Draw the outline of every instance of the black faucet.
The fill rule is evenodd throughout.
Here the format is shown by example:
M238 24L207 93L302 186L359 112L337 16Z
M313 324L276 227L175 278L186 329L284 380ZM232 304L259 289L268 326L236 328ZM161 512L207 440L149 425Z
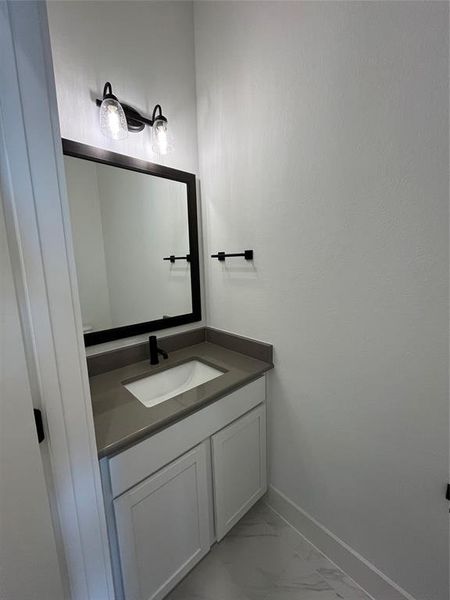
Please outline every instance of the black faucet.
M159 354L161 354L165 360L168 358L168 353L157 347L157 338L154 334L149 337L149 346L150 364L155 365L159 364Z

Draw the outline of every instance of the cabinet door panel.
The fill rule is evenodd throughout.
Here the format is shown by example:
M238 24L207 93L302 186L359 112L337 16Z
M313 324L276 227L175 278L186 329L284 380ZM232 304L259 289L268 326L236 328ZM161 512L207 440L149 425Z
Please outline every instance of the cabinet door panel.
M114 500L114 504L124 589L126 600L161 600L208 551L210 546L208 493L206 463L207 442L204 442L148 479Z
M214 497L215 501L215 524L217 541L221 539L265 492L267 488L266 459L266 430L265 405L263 404L212 436Z

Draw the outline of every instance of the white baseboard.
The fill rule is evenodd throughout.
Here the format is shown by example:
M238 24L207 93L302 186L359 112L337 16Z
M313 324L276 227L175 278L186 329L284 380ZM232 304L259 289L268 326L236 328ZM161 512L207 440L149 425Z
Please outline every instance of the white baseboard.
M349 576L375 600L416 600L409 593L404 590L363 557L278 490L270 485L266 499L266 503L314 546L325 555Z

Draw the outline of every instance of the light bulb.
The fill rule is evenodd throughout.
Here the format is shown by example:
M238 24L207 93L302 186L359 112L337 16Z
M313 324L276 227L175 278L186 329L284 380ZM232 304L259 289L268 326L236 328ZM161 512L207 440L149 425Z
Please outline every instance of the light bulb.
M128 136L127 120L123 109L118 100L112 97L106 97L102 102L100 109L100 128L103 135L114 140L119 140L124 139Z
M172 150L172 146L169 142L168 131L168 124L166 118L157 118L153 124L153 143L152 147L153 151L160 155L164 155L168 153Z

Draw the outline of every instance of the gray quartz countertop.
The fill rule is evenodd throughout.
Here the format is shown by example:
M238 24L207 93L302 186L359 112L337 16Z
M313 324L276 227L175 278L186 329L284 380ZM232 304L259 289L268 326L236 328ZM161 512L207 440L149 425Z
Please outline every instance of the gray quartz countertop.
M274 366L271 364L209 342L204 342L171 352L167 360L161 359L159 365L151 366L148 361L143 361L99 374L90 378L90 382L96 438L99 458L112 455L143 439L208 404L224 396L257 378ZM147 376L193 359L198 359L223 371L223 375L150 408L146 407L124 387L122 382Z

